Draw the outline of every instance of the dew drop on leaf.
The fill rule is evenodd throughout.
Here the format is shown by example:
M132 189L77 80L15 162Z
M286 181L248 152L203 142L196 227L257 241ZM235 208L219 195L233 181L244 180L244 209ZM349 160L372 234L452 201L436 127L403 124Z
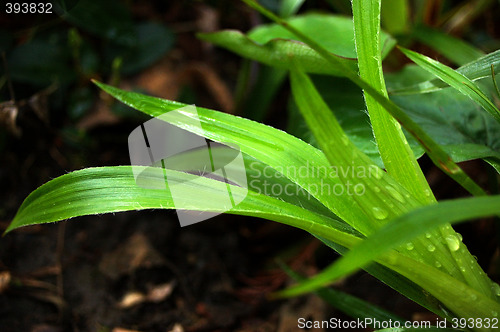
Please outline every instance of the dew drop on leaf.
M406 244L406 249L410 251L414 249L414 247L413 243L409 242Z
M500 287L497 283L493 282L492 281L492 285L491 287L493 292L496 296L500 296Z
M385 186L386 189L392 197L399 201L399 202L404 203L405 201L404 197L400 194L397 190L390 186Z
M434 245L430 244L427 246L428 251L430 252L434 252L436 248Z
M436 267L439 268L442 266L440 262L438 261L436 261L435 264Z
M448 235L445 239L448 246L451 251L454 252L458 250L460 246L460 244L459 240L456 236L452 235Z
M375 218L381 220L387 218L388 214L388 211L382 208L378 207L373 207L372 210L372 212Z

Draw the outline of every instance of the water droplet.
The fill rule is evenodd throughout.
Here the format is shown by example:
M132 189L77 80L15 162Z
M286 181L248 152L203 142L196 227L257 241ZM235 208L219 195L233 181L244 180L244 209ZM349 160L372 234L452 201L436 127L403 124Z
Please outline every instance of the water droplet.
M365 192L365 186L362 184L359 183L354 186L354 190L355 194L359 196L360 195L364 194Z
M375 192L379 193L381 191L379 187L378 186L374 186L373 189Z
M425 189L424 192L425 196L430 197L432 193L431 190L427 189Z
M460 267L461 272L465 273L466 271L465 267Z
M472 301L476 301L477 299L477 295L475 294L471 294L470 296Z
M457 237L453 235L448 235L445 239L448 246L451 251L454 252L458 250L460 246L460 243Z
M493 292L496 296L500 296L500 287L497 283L493 282L492 281L492 285L491 287Z
M388 214L388 211L382 208L378 207L373 207L372 210L372 212L375 218L381 220L387 218Z
M498 312L494 311L491 312L491 313L493 317L497 317L498 316Z
M459 233L456 233L459 240L462 241L463 240L463 236Z
M438 261L436 261L435 264L436 267L439 268L442 266L440 262Z
M427 246L428 251L430 252L434 252L436 249L436 247L434 245L430 244Z
M390 186L385 186L385 187L391 196L397 200L402 203L406 202L405 201L404 197L400 194L397 190Z
M427 239L431 238L431 233L427 232L426 234L425 232L425 236Z
M413 243L409 242L406 244L406 249L410 251L414 249L414 247Z

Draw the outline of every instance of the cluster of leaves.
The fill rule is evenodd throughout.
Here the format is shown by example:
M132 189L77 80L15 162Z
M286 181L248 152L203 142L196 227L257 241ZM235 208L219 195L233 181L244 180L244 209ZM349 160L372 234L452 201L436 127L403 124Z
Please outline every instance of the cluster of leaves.
M243 1L276 23L258 27L247 34L236 31L222 31L199 36L204 39L268 66L262 73L263 86L269 87L263 99L267 102L289 72L293 99L289 102L290 120L289 131L300 138L257 122L202 108L197 109L202 127L191 126L189 119L181 116L166 118L171 124L217 142L228 142L239 146L247 163L252 163L247 175L257 179L264 174L259 169L275 169L274 185L295 187L297 195L267 193L256 185L249 189L247 198L228 213L256 216L304 229L344 256L317 276L281 293L290 296L312 291L362 268L414 301L443 317L480 318L496 319L500 312L500 287L488 278L449 224L488 215L500 214L500 196L489 196L459 168L456 162L482 158L500 172L500 112L493 101L498 97L492 72L500 71L500 50L486 54L470 45L436 31L415 27L407 33L441 51L441 44L454 50L443 54L461 67L455 70L425 56L401 47L401 51L416 64L392 74L382 73L382 60L397 43L393 37L380 31L381 12L380 1L356 0L352 2L353 17L313 13L283 19L250 0ZM86 169L61 176L40 187L25 200L7 231L26 225L60 220L87 214L154 208L175 208L169 192L139 188L135 183L131 166ZM425 151L436 165L476 197L437 203L416 160ZM125 91L97 82L99 87L127 105L151 116L157 116L184 106L179 103ZM395 318L391 314L343 294L332 294L325 288L320 293L337 307L356 317ZM215 179L203 178L203 186L185 188L183 204L175 204L176 209L219 211L221 207L192 199L191 190L215 197L223 194L214 183ZM312 189L320 182L332 188L350 183L361 183L365 189L361 195L337 195ZM341 172L334 177L327 171L332 166L346 170L353 166L372 171L373 176L358 177L352 172ZM282 16L290 15L299 7L302 1L283 1ZM196 175L166 169L167 175L186 183ZM396 33L409 29L407 21L385 25ZM316 176L302 176L289 167L282 166L309 167ZM150 181L163 181L156 171L145 175ZM231 193L244 195L242 187L231 184ZM384 10L393 13L407 8L398 4ZM473 330L490 330L489 326L465 326ZM325 75L309 77L307 73ZM365 310L356 310L362 304Z

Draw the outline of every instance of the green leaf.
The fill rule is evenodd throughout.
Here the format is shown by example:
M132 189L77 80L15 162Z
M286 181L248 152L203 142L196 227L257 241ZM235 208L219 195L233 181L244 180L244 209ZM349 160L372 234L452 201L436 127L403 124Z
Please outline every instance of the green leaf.
M303 166L304 170L312 169L312 164L317 173L324 167L328 167L328 163L323 154L309 145L287 134L264 125L226 114L198 108L198 114L202 127L200 131L198 126L193 126L189 118L174 114L166 119L170 123L218 142L225 142L237 144L242 151L278 170L292 181L305 189L314 182L317 186L319 181L331 181L329 185L341 183L341 176L331 177L326 176L320 172L314 177L293 174L297 169L282 166L287 165ZM371 228L377 228L385 221L378 219L387 217L391 214L399 215L419 205L401 188L386 175L377 171L373 178L361 179L372 192L353 202L354 195L335 196L329 195L324 191L309 190L318 200L352 225L359 231L367 231ZM103 89L128 105L154 116L186 106L182 104L129 92L114 88L100 83L96 83ZM350 146L347 150L344 145L344 141L341 137L342 144L337 147L340 153L349 153L341 158L351 166L355 164L364 165L371 164L367 156L349 154L356 148ZM403 262L402 266L389 266L409 278L413 279L409 270L419 261L411 260L397 256L397 260ZM384 204L379 197L386 197L394 206L389 210L372 209L374 202ZM356 237L347 238L349 243L345 245L346 237L333 240L339 244L350 247L360 240ZM459 278L458 267L452 267L453 263L450 256L443 262L443 266L450 267L449 273L455 273ZM417 258L423 252L427 253L426 249L419 249L409 254ZM393 192L400 189L405 204L398 201L402 198ZM389 256L384 259L385 264L389 264L395 257ZM438 247L443 245L438 239L434 244ZM365 225L369 219L373 220L371 225ZM423 265L422 271L430 273ZM359 205L364 198L363 209ZM327 238L332 238L331 234L326 236L318 235ZM310 100L317 99L307 97L303 100ZM314 234L318 234L317 230L310 230ZM419 247L424 248L425 240ZM352 218L344 218L348 213ZM381 192L375 192L377 187ZM431 291L438 292L436 288ZM437 240L439 235L435 234ZM337 135L341 133L341 128Z
M404 323L405 320L383 309L365 301L359 298L333 288L321 288L315 292L324 300L335 308L341 311L351 317L355 318L375 320L381 322L390 321ZM302 281L307 279L294 271L285 264L281 262L279 265L286 273L296 281Z
M458 39L442 32L425 26L418 26L412 31L412 35L421 42L437 51L451 61L460 66L470 63L484 56L485 53L461 39Z
M381 17L382 25L386 31L392 34L400 34L404 33L408 30L410 21L409 15L410 13L410 5L408 0L400 0L398 1L382 1L381 12Z
M221 197L220 202L227 196L227 189L222 187L218 181L172 170L152 167L146 168L137 166L116 166L114 167L88 168L63 175L43 185L29 195L22 204L12 222L7 228L6 233L23 226L58 221L79 216L104 213L158 208L202 211L225 212L218 204L214 204L215 199L207 200L201 197ZM242 202L227 212L260 217L280 222L324 236L349 247L359 239L351 234L348 228L340 222L288 203L276 198L272 198L249 190L247 194L245 189L230 184L232 196L244 198ZM136 183L132 167L143 170L141 175L146 183L166 183L165 190L142 188ZM172 182L184 182L175 193L182 199L172 200L168 184ZM170 182L164 181L167 176ZM345 231L338 231L336 227Z
M294 41L279 39L272 40L263 45L257 43L238 31L232 30L218 31L220 32L196 35L201 39L212 43L229 50L243 57L258 61L264 64L281 69L289 69L291 65L290 55L292 55L300 60L307 72L342 76L342 72L317 55L317 53L304 44ZM356 67L356 60L348 58L339 57L339 61L343 63L348 67L354 70Z
M336 276L334 280L352 273L378 257L389 250L395 248L404 243L410 242L417 237L438 227L447 223L455 223L465 221L470 219L493 215L500 213L500 196L491 196L487 197L478 197L443 201L438 204L423 207L395 219L369 237L341 258L334 264L322 273L328 274ZM455 252L464 246L461 241L457 236L450 236L445 239L451 251Z
M435 200L432 195L425 195L424 192L430 192L430 188L404 135L400 125L373 96L365 92L365 100L371 123L381 157L388 173L398 182L417 198L423 202L429 203ZM356 45L360 75L361 79L367 82L383 96L387 99L387 93L382 68L382 60L380 56L380 11L381 1L365 0L352 0Z
M306 0L282 0L281 3L279 10L279 15L284 18L290 17L291 16L295 14L300 8L305 1Z
M418 65L435 75L448 84L473 100L484 108L489 113L499 121L500 121L500 112L487 96L470 80L466 77L441 63L423 55L403 48L400 48L404 54Z
M374 98L407 130L417 139L426 151L433 162L437 166L458 183L474 195L485 195L484 191L449 157L447 153L440 148L424 131L395 104L381 94L368 83L359 77L355 72L340 61L317 42L261 6L254 0L241 0L254 9L255 9L270 19L279 24L303 40L322 57L339 69L342 73L354 83L367 92Z
M455 162L459 162L481 158L494 158L500 161L500 124L491 116L485 112L475 103L466 96L454 89L443 89L432 93L412 95L398 95L390 97L394 102L402 107L408 115L424 129L452 158ZM430 74L426 72L421 68L414 65L408 65L400 72L387 74L386 79L389 87L396 87L401 83L410 85L420 80L426 80ZM484 83L489 83L487 78Z
M240 55L278 68L287 69L291 68L291 57L300 61L305 72L343 76L342 71L329 63L309 47L301 42L291 33L277 24L261 25L253 30L246 36L240 32L231 30L222 31L208 34L199 34L200 38L230 50ZM342 16L311 13L295 17L288 20L289 24L303 32L312 36L342 63L352 70L356 70L356 57L352 19ZM395 44L394 40L384 33L382 34L383 50L382 57L385 57Z
M299 108L308 126L316 138L321 148L332 165L344 169L349 165L358 165L365 168L374 167L368 157L360 152L348 139L331 111L321 98L306 74L297 69L291 72L291 79L292 93ZM374 230L397 216L404 214L414 208L423 204L410 195L411 194L384 172L376 178L359 178L354 174L344 173L339 175L340 181L355 183L361 183L365 189L362 195L353 195L354 201L353 207L365 212L365 221L353 224L348 220L344 220L364 235L368 235ZM434 258L428 255L427 245L431 244L437 248L437 252L447 271L452 275L458 278L462 278L454 258L444 246L441 240L441 235L435 234L436 239L419 239L415 245L415 250L404 252L408 255L421 261L426 261L434 263Z
M450 155L455 162L460 162L482 158L494 158L500 162L500 124L488 114L483 111L470 99L454 89L444 89L433 93L424 95L399 95L390 97L399 106ZM335 115L349 139L363 152L369 156L378 166L383 166L373 134L365 109L364 100L360 89L344 78L316 75L311 77L318 91ZM306 125L292 98L288 107L289 114L287 131L292 134L315 146L319 147L313 135ZM401 72L385 74L388 87L396 86L400 83L411 84L419 80L425 80L431 75L416 65L408 65ZM415 139L405 132L406 137L415 156L420 157L424 151Z
M500 73L500 49L456 69L457 72L465 76L472 81L475 81L487 77L491 77L491 66L493 65L496 73ZM439 79L435 79L433 75L418 75L423 78L420 80L412 80L416 77L411 77L413 84L410 85L408 82L402 81L388 89L391 95L399 95L423 93L427 93L437 91L443 88L449 87L449 85Z
M394 271L378 263L375 262L362 268L371 275L409 299L417 303L435 314L449 318L453 318L453 316L449 316L449 312L441 309L442 304L426 291L407 278L402 276ZM345 255L348 251L348 249L332 242L324 238L316 237L326 245L341 255Z
M453 200L423 207L397 218L369 237L358 246L313 278L282 293L286 295L296 294L312 290L352 273L377 257L400 244L414 239L418 236L430 231L438 226L466 220L500 213L500 195L490 197L481 197ZM500 311L500 305L497 298L492 295L490 299L486 294L491 294L491 286L481 294L455 280L455 285L443 283L435 287L443 287L442 292L437 294L431 291L442 302L461 317L465 317L463 311L467 312L467 317L478 317L479 311L473 314L474 306L483 306L480 310L484 313L489 313L488 317L495 317ZM436 279L441 272L432 268L428 269L423 266L416 266L412 269L415 274L419 273L423 278L418 277L411 279L426 289L430 291L430 279ZM465 248L458 237L450 236L445 239L451 252L465 252ZM453 296L451 289L446 289L459 286L463 289L460 299ZM477 269L476 273L465 277L479 278L481 272ZM427 269L426 276L421 269ZM472 302L467 306L467 300ZM423 279L430 276L429 280ZM433 253L435 248L431 248Z
M355 84L344 78L320 75L314 75L311 78L316 88L322 97L334 114L345 133L357 148L370 157L371 160L380 167L384 167L377 145L373 136L373 132L370 122L370 118L366 112L366 108L362 91ZM300 138L314 146L319 147L316 140L307 126L294 101L291 97L288 108L288 120L287 131L295 136ZM411 135L407 134L406 138L414 154L417 158L423 155L424 151L417 142Z
M339 172L356 173L358 170L350 158L344 169L332 168L322 152L297 138L277 129L250 120L219 112L197 107L198 115L202 128L190 125L188 117L165 119L171 124L217 142L226 142L238 145L242 152L249 155L281 173L292 182L301 187L328 208L340 218L351 224L359 224L354 228L362 227L367 223L365 212L354 203L353 193L347 194L348 186L340 180ZM184 104L125 91L101 83L95 82L102 89L127 105L152 116L157 116L185 106ZM370 167L368 163L358 171L364 171L364 177L382 177L382 171L374 165ZM349 190L353 190L353 182ZM333 192L338 189L337 194Z

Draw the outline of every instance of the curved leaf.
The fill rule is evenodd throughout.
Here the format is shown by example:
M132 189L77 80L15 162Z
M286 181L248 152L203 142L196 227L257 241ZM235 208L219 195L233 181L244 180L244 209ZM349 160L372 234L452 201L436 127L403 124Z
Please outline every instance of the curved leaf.
M490 158L500 160L500 123L489 114L485 112L469 98L455 89L447 88L427 94L399 95L394 95L390 98L403 109L416 122L457 162L481 158ZM415 82L426 79L431 75L416 65L408 65L400 72L386 74L387 84L391 87L396 87L403 82L410 85ZM486 78L483 86L489 89L490 78Z
M227 114L198 107L198 115L202 128L190 125L190 118L183 116L175 117L168 119L169 123L178 127L218 142L225 142L237 144L242 152L249 155L281 173L286 177L309 193L343 220L351 224L362 225L366 224L366 213L355 203L353 194L331 195L335 188L343 189L346 194L347 188L337 174L343 170L331 168L330 164L322 152L299 139L280 130L246 119ZM186 106L183 104L126 91L96 82L102 89L127 105L152 116L156 116ZM362 165L366 177L376 176L382 177L385 173L374 165L370 169L367 163ZM356 164L349 163L348 168L343 168L344 172L356 172Z
M219 181L172 170L165 170L168 177L174 181L183 182L182 190L176 190L176 194L181 195L181 200L174 201L167 186L165 190L143 188L137 185L133 173L133 167L143 169L142 178L153 183L166 183L162 169L133 166L115 166L111 167L88 168L63 175L41 186L26 198L5 233L24 226L58 221L79 216L124 211L161 208L200 211L225 212L221 206L212 202L216 199L204 200L199 197L221 198L222 202L228 191L220 190L221 186L213 185ZM227 212L229 213L256 216L280 222L321 235L350 247L358 238L351 234L351 229L343 223L277 199L249 190L248 195L242 187L230 185L232 194L244 198L242 202ZM192 182L193 179L197 179L196 183Z
M370 121L380 154L388 174L420 200L427 203L435 201L433 195L424 195L431 190L419 165L407 141L400 124L391 116L377 100L365 91L364 93L366 108L369 113ZM386 98L388 97L382 67L382 60L380 56L380 22L381 0L352 0L356 46L360 78L370 83L373 88Z
M311 73L326 74L338 76L342 76L342 71L333 66L306 45L298 41L279 39L274 39L262 45L254 41L239 31L233 30L226 30L217 32L196 35L201 39L225 48L243 57L263 63L267 65L283 69L289 69L291 66L291 57L299 59L303 65L306 71ZM356 59L337 56L339 61L354 71L357 65Z
M491 68L492 64L497 75L500 71L500 50L497 50L482 57L476 60L466 64L456 69L457 72L467 77L469 80L474 81L487 77L491 77ZM411 84L405 84L404 86L398 85L388 89L391 95L401 95L412 94L427 93L437 91L447 87L449 87L449 85L439 79L435 79L434 76L423 76L424 82Z
M368 238L318 275L300 285L281 292L285 295L294 295L312 290L352 273L389 250L401 244L414 239L418 236L442 225L500 213L500 195L490 197L479 197L447 201L437 204L423 207L395 219ZM443 274L434 268L416 262L412 270L414 274L412 280L430 292L457 314L463 317L481 317L479 311L485 313L489 312L491 317L495 317L500 311L500 305L497 298L488 298L485 294L491 294L490 290L482 294L463 284L458 287L459 283L456 279L454 286L447 281L439 282L437 275ZM452 236L445 238L451 252L461 252L467 250L458 237ZM483 306L483 308L467 308L466 301L472 301L475 306ZM460 299L453 295L456 291L452 289L454 287L461 288ZM396 266L402 267L401 262L392 268L405 274L406 272ZM431 288L442 287L438 292L431 291ZM431 285L436 282L440 285Z
M239 31L229 30L206 34L199 34L200 38L230 50L244 57L280 68L287 69L291 68L292 57L300 62L306 72L339 76L343 76L342 71L332 65L308 46L302 43L296 36L277 24L269 24L260 26L249 32L246 36ZM352 70L356 70L356 54L354 42L353 19L344 16L313 13L293 17L287 21L290 25L309 35L314 36L315 40L337 57L339 61ZM382 57L386 56L395 45L395 41L386 33L382 33Z
M404 54L418 65L435 75L448 84L473 100L480 105L498 121L500 122L500 111L486 95L479 89L477 85L470 80L465 76L445 65L428 57L413 51L400 47L400 49Z

